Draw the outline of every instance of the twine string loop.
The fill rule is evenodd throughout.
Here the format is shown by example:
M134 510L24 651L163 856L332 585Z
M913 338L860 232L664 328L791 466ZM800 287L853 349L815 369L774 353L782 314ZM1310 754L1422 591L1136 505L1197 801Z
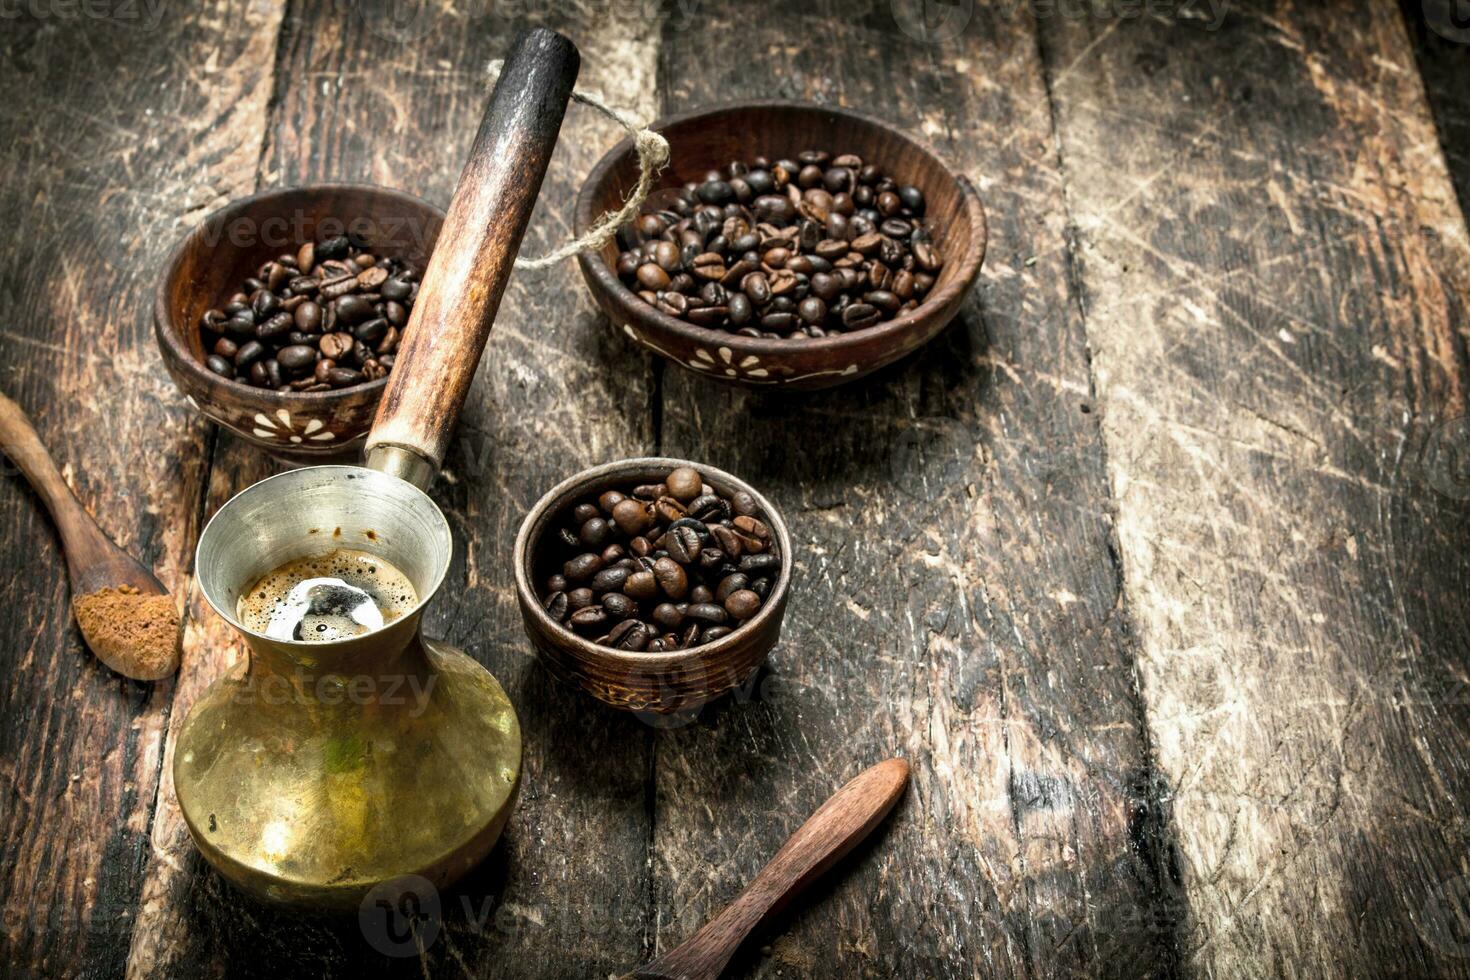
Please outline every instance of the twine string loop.
M668 163L670 152L667 140L628 112L608 105L599 94L575 87L571 96L572 100L585 105L617 123L633 137L639 165L639 179L620 209L604 213L581 235L554 249L545 255L533 258L517 257L514 267L524 269L539 269L551 266L580 252L599 248L613 237L621 226L635 218L651 190L655 179ZM492 78L497 78L503 66L502 59L489 63L488 71Z

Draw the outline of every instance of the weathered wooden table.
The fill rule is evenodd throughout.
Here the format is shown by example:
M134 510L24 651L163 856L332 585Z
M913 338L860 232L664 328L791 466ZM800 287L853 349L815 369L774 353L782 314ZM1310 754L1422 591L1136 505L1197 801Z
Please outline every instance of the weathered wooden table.
M1420 8L1359 2L964 3L926 40L911 0L727 5L710 0L429 4L387 27L354 3L26 3L8 5L0 23L0 386L29 410L101 524L187 597L186 663L176 683L130 684L98 665L79 644L54 534L34 497L13 474L0 485L4 565L0 651L0 871L5 975L393 975L606 977L678 941L729 898L815 805L862 766L894 753L914 762L912 789L885 831L735 966L753 976L1470 975L1470 605L1469 241L1455 186L1470 187L1470 37L1424 27ZM488 89L483 66L528 22L565 30L584 50L583 84L647 115L740 97L789 95L863 108L929 139L981 188L993 236L982 282L957 326L915 358L864 383L805 398L716 389L634 350L596 315L573 266L514 279L438 494L465 544L427 626L489 665L519 705L526 738L525 789L500 848L460 891L444 896L444 928L422 957L383 957L353 923L310 922L251 905L225 887L192 850L169 785L169 757L178 722L206 684L243 653L191 587L191 551L203 520L274 465L197 417L163 375L149 327L150 294L167 247L210 209L260 187L329 178L378 181L446 202ZM558 687L532 658L515 612L507 554L521 515L556 479L590 463L653 451L708 461L751 478L783 506L801 552L786 638L755 685L691 726L659 731ZM564 239L578 182L618 134L573 108L526 247L538 252Z

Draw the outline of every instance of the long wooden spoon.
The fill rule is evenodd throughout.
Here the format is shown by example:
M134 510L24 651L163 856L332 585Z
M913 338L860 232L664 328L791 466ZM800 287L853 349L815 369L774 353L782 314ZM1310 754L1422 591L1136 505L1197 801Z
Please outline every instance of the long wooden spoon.
M895 805L907 785L909 768L905 760L896 757L870 767L839 789L793 835L731 904L682 944L630 974L636 980L715 980L723 970L738 947L751 933L769 922L791 899L864 839Z
M67 564L74 607L85 641L97 656L112 670L136 680L157 680L175 673L179 663L177 614L168 593L151 572L127 554L103 532L69 488L26 414L14 401L0 393L0 449L19 467L48 509L60 535Z

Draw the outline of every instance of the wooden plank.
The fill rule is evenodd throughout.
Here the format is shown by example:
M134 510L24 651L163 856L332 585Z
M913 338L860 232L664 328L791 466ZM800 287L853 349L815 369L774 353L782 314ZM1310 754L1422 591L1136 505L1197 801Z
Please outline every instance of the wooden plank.
M1454 16L1458 9L1452 0L1401 0L1400 5L1412 43L1417 67L1463 213L1470 210L1470 91L1464 82L1470 75L1470 24Z
M1234 3L1218 32L1199 19L1047 20L1042 33L1078 250L1093 370L1116 504L1126 595L1138 635L1148 715L1173 807L1190 910L1183 952L1198 973L1225 976L1465 976L1470 970L1462 922L1470 862L1463 803L1470 788L1470 704L1465 697L1470 531L1465 493L1441 493L1452 474L1421 466L1420 446L1433 434L1469 447L1464 428L1444 424L1467 414L1465 297L1470 290L1470 246L1398 12L1391 4Z
M864 765L900 753L914 764L913 786L888 833L744 967L755 976L1005 976L1169 973L1182 909L1173 888L1167 810L1156 792L1113 548L1102 445L1089 391L1088 351L1069 277L1065 216L1046 94L1031 21L999 5L937 44L900 32L885 4L863 14L842 3L777 6L754 20L744 10L711 11L698 31L667 30L661 78L668 111L739 97L797 96L862 108L929 140L981 188L992 237L982 284L954 328L911 361L847 388L805 397L719 389L671 366L663 369L663 450L727 468L760 486L782 507L801 553L785 637L758 687L694 727L661 734L657 745L656 880L660 948L677 943L724 903L823 798Z
M277 13L267 4L207 3L157 18L142 4L98 18L96 7L29 5L7 13L0 42L0 170L0 202L8 219L0 227L0 333L6 353L0 385L29 411L82 501L111 535L173 587L185 587L210 436L164 375L152 337L150 313L155 278L186 217L248 188L268 92ZM126 682L91 658L72 623L62 555L40 503L8 465L0 499L0 540L6 568L0 667L8 679L0 699L0 786L0 892L4 901L1 973L18 976L117 975L123 967L148 850L148 833L173 685Z
M635 722L555 685L533 660L515 606L508 552L521 518L539 495L579 467L648 450L652 442L649 362L596 329L590 303L571 263L560 269L513 277L435 497L445 509L459 541L447 584L425 618L425 632L459 645L486 664L506 687L520 714L526 750L520 802L497 850L458 890L441 897L444 927L422 957L391 959L374 950L355 921L322 922L261 908L233 893L197 858L169 789L160 806L145 916L134 935L133 975L223 974L245 962L261 974L294 975L305 964L322 975L418 974L443 970L495 976L606 975L637 960L646 929L649 733ZM284 22L273 115L261 164L261 184L293 184L328 178L380 182L447 204L492 83L483 69L530 20L424 9L401 33L376 28L329 5L294 6ZM624 10L595 8L548 25L568 32L583 49L582 85L602 89L615 104L652 112L652 88L639 73L656 64L657 31ZM534 255L560 243L569 232L572 201L582 176L618 135L609 123L573 106L523 249ZM196 596L190 636L201 651L174 716L231 662L238 645ZM269 471L254 450L222 436L208 511Z

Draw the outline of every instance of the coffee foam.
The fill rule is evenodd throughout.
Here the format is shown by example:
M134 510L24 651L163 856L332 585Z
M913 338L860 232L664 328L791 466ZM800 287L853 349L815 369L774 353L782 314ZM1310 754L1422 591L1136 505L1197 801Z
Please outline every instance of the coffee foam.
M295 559L265 574L244 591L237 602L237 619L249 630L281 640L325 642L364 635L401 617L418 605L418 596L411 582L399 569L377 555L349 549L341 549Z

